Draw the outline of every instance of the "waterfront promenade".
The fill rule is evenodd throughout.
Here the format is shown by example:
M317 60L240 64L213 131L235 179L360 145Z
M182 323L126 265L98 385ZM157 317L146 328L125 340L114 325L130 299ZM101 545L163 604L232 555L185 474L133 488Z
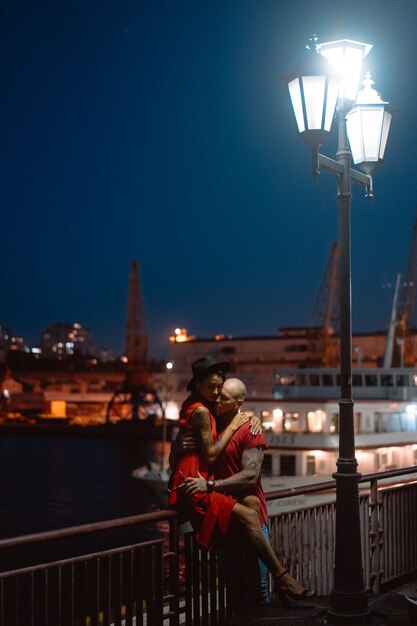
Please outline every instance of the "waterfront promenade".
M280 607L278 602L267 608L262 608L247 612L243 615L231 618L228 624L232 626L271 626L275 624L279 626L310 626L323 624L332 624L327 613L330 602L329 596L315 598L314 603L300 605L295 603L289 608ZM357 622L358 626L363 623L381 626L406 626L417 624L417 608L405 599L404 592L415 593L417 581L412 582L392 591L381 594L370 594L368 600L370 615L369 622Z
M333 568L335 507L332 501L288 511L269 516L272 547L289 571L307 587L317 591L317 597L308 604L291 602L291 608L282 608L275 599L271 607L247 611L243 615L231 616L222 570L214 551L202 551L196 543L192 533L180 534L177 515L174 511L161 511L0 541L0 626L176 626L183 623L189 626L252 626L266 624L330 624L326 612L333 583ZM414 594L417 571L417 482L413 476L415 467L365 476L361 479L367 489L359 495L360 505L362 556L365 587L369 593L370 623L382 626L417 623L403 594L405 589ZM267 498L272 500L334 490L334 480L268 493ZM146 541L140 538L140 526L153 524L160 529L162 522L169 525L169 535ZM89 541L107 533L111 535L100 549L88 549ZM25 555L34 548L38 549L36 562L25 563ZM79 538L87 539L87 549L80 550ZM68 541L79 542L70 549ZM391 486L379 482L391 480ZM410 587L399 587L407 581Z

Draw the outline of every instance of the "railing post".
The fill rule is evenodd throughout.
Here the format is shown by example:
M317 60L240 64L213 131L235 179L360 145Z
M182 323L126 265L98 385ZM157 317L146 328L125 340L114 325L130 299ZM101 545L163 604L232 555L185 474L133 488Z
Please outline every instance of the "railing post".
M178 626L179 622L179 531L178 516L169 519L169 590L170 596L169 600L170 614L170 623L173 626Z
M374 593L379 593L380 591L382 569L381 564L381 552L382 530L380 526L380 499L378 489L378 482L376 478L370 481L369 509L370 507L370 525L369 529L370 535L370 568L371 590Z

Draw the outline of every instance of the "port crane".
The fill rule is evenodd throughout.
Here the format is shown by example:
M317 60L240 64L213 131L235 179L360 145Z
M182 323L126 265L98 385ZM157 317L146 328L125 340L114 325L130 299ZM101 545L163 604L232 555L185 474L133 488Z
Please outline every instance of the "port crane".
M336 367L338 358L337 345L333 338L334 334L338 332L339 326L339 303L338 299L339 277L338 267L340 252L340 245L335 241L331 247L330 255L327 262L320 286L310 317L307 329L308 355L308 367Z
M410 250L405 278L401 286L398 302L392 365L397 366L414 367L416 364L416 358L414 346L414 339L417 333L416 326L416 298L417 276L417 214L416 217L413 230L412 242Z
M157 393L153 386L153 378L151 373L148 352L148 337L146 329L145 317L140 278L139 263L133 259L131 266L129 281L129 287L128 308L126 330L126 343L125 358L127 362L126 367L126 376L122 385L113 395L107 407L106 422L112 424L128 420L135 424L139 423L152 415L159 415L164 423L164 409Z

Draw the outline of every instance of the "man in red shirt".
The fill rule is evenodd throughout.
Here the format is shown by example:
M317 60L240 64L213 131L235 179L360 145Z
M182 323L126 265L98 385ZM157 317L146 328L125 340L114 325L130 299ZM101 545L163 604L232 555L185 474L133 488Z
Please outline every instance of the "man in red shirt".
M249 421L236 432L215 465L214 475L215 479L209 489L232 495L237 498L246 498L251 495L257 497L252 499L252 504L257 508L260 519L262 530L265 536L269 541L267 507L261 482L260 473L264 451L267 446L264 434L251 435ZM221 393L216 402L217 426L219 435L239 411L246 397L246 387L240 379L230 378L224 382ZM233 570L229 577L235 584L237 571L248 573L248 554L244 555L244 566L239 570L236 566L236 549L234 553L229 541L223 547L222 552L232 552L225 561L233 563ZM185 488L188 493L207 492L207 481L203 478L187 478ZM265 603L269 602L268 591L268 572L265 565L259 560L259 567L261 571L261 588L262 599ZM252 560L252 570L247 581L239 581L256 596L257 591L253 587L255 575L259 582L259 571L255 563L255 574ZM242 556L242 544L237 541L238 551ZM235 585L237 598L240 593L239 584ZM239 607L243 603L240 596Z

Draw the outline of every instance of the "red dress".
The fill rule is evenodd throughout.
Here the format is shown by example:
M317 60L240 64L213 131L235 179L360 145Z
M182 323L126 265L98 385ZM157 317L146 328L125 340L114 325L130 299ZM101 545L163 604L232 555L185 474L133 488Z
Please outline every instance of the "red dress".
M195 531L197 541L204 547L209 548L215 532L219 532L222 536L227 534L229 529L232 510L238 500L228 495L216 492L209 493L198 493L188 496L180 489L175 488L183 483L186 477L198 477L198 471L206 480L213 476L213 472L204 458L194 451L181 454L177 464L171 476L169 485L171 490L169 494L169 506L178 509L181 515L190 521ZM209 406L192 394L183 404L180 414L180 432L191 430L190 417L198 407L205 407L209 412L212 437L214 442L217 440L216 423Z

